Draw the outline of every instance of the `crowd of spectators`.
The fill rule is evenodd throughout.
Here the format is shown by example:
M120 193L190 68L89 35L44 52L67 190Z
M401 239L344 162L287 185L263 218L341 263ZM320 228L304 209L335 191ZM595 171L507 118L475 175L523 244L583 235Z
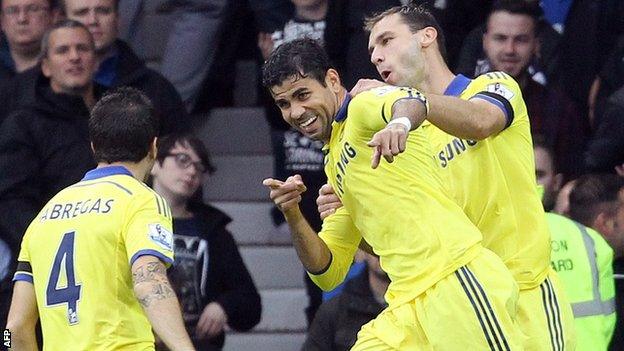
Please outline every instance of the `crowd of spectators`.
M233 79L236 60L254 60L258 67L279 44L309 36L322 42L348 90L361 78L379 78L368 54L368 34L363 28L364 18L389 7L409 3L405 0L161 0L156 9L145 0L0 0L0 213L0 325L4 325L11 289L11 277L21 238L29 222L53 194L78 180L95 165L88 140L87 121L90 109L105 90L121 86L140 88L151 99L160 118L164 146L153 173L153 188L169 201L173 211L176 243L187 255L173 271L189 278L177 281L189 332L203 349L221 349L225 327L247 331L260 321L260 297L226 226L231 220L226 214L198 200L202 176L213 169L201 141L189 134L193 113L231 102L213 100L227 95L233 84L218 85ZM620 187L606 195L608 201L591 197L604 179L590 174L624 175L624 2L616 0L518 0L514 1L416 0L432 8L446 34L447 61L456 72L471 78L490 71L503 71L517 79L528 109L533 137L541 147L535 155L548 151L547 169L536 173L552 175L543 181L545 210L567 216L602 235L612 249L615 277L624 275L624 201ZM373 259L366 259L367 268L345 287L343 293L325 303L314 318L322 299L320 292L309 280L306 285L310 301L306 311L311 330L304 349L334 350L347 349L360 325L384 307L378 290L384 279ZM321 145L284 124L268 93L257 86L260 106L265 107L274 153L274 176L281 179L300 173L310 189L302 201L303 212L317 232L322 224L315 206L316 190L325 183ZM149 11L169 16L172 23L159 64L147 65L143 60L147 43L138 34ZM615 279L618 321L611 349L624 349L622 325L624 281ZM605 215L578 215L589 205L613 203ZM178 171L188 184L183 192L171 178ZM275 226L287 230L280 215L273 212Z

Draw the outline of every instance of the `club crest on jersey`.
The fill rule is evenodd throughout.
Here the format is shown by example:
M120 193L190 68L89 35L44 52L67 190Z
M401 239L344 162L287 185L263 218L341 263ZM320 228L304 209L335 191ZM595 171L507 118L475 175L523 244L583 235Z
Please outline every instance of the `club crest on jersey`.
M486 91L497 94L503 97L508 100L511 100L514 96L515 94L508 88L504 85L500 83L494 83L487 86Z
M166 229L160 224L156 223L154 224L148 224L148 236L150 240L165 249L173 252L173 233Z

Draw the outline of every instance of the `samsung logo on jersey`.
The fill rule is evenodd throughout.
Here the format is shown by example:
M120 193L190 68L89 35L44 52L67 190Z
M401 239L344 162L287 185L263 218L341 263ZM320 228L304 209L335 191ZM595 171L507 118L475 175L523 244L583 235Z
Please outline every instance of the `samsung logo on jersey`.
M46 220L57 220L74 218L81 215L94 213L99 214L105 214L111 211L114 200L112 199L97 199L95 200L90 199L83 201L79 201L74 203L58 204L54 204L47 207L42 215L41 214L40 221L42 222Z
M470 147L474 147L477 143L477 141L471 140L466 140L455 138L450 142L437 154L437 157L440 162L441 167L445 168L448 164L451 161L465 151Z
M347 142L345 142L341 151L340 152L340 158L336 164L336 174L335 178L337 187L340 194L344 194L343 184L344 176L346 175L347 167L351 159L353 159L357 154L354 148Z

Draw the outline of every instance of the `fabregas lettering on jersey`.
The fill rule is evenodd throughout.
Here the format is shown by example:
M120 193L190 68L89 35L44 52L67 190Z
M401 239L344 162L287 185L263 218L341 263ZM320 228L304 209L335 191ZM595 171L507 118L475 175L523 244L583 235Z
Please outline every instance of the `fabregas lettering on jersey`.
M347 142L345 142L341 151L340 152L340 157L336 165L336 184L340 195L344 194L343 184L343 180L347 170L347 166L351 158L352 160L357 154L354 148Z
M100 198L94 200L90 199L73 203L55 204L49 204L47 208L45 208L43 213L40 218L41 222L48 220L58 220L74 218L82 215L94 213L97 214L106 214L110 212L114 203L114 199L98 199Z
M465 151L470 147L477 145L477 141L464 139L454 138L451 142L446 145L437 155L437 157L440 162L441 167L445 168L449 164L447 163L451 161L457 156L458 156Z

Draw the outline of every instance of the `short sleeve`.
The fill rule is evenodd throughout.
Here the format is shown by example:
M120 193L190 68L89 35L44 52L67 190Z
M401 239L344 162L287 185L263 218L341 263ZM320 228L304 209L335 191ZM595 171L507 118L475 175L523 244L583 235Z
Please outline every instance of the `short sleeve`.
M506 120L505 128L509 127L514 121L517 116L525 115L526 108L519 85L514 79L505 73L501 72L490 72L477 77L474 82L477 92L470 97L470 99L479 99L484 100L496 106L504 113Z
M331 252L332 257L329 266L322 272L308 273L311 279L322 289L327 291L332 289L341 283L344 279L353 261L354 254L358 247L361 240L361 235L353 223L349 214L345 208L341 207L333 214L324 220L322 229L318 236L325 242Z
M13 281L24 281L28 282L33 283L33 275L32 271L30 254L28 249L29 245L28 244L30 236L28 230L22 241L21 246L20 252L18 256L18 263L16 271L14 275Z
M144 195L140 195L129 208L128 221L122 234L130 266L140 257L144 255L151 255L160 259L166 266L170 266L174 261L172 223L171 212L167 203L162 197L155 193L150 191Z

